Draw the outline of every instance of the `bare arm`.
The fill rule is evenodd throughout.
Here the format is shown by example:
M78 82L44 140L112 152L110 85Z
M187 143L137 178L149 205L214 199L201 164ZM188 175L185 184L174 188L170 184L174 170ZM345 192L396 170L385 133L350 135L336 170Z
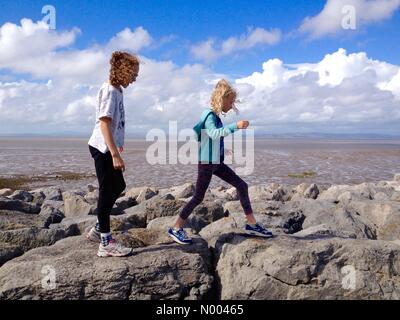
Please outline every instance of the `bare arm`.
M123 159L122 159L118 149L115 144L112 134L111 129L111 118L108 117L104 117L100 119L100 129L105 140L105 142L108 148L109 149L113 159L114 168L120 170L125 171L125 165Z

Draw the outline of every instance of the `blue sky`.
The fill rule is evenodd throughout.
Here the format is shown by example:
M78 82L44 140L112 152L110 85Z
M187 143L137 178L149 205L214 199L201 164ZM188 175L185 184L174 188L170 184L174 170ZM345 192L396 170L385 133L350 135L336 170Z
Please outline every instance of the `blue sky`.
M75 44L80 49L93 42L104 43L119 31L128 26L132 29L142 25L154 38L159 39L171 35L176 36L174 40L158 49L144 51L149 57L171 59L180 65L194 61L183 47L210 37L222 39L241 34L249 27L278 28L287 34L296 29L305 17L317 15L323 9L326 0L295 0L289 1L267 0L221 0L217 1L205 0L168 0L100 1L96 0L76 1L54 1L47 2L39 1L3 0L0 15L0 23L10 22L17 23L23 18L28 17L35 21L42 19L41 8L46 4L52 4L57 10L57 28L67 30L77 26L82 32ZM266 59L278 57L287 63L296 63L313 62L321 58L328 52L333 52L339 47L345 47L349 52L366 51L369 57L399 65L400 51L399 31L400 27L400 10L397 10L391 19L367 27L360 33L350 33L345 36L335 36L310 42L301 37L286 38L278 44L264 48L257 48L251 52L212 64L216 72L245 73L251 70L257 70Z
M399 64L400 42L398 38L400 27L400 0L345 0L247 1L242 0L196 1L171 0L99 1L39 1L3 0L0 15L0 27L12 24L14 31L0 33L0 46L4 53L0 57L0 107L6 110L9 117L0 133L12 133L21 128L37 132L50 132L62 124L66 131L80 131L83 123L88 124L96 88L85 91L81 88L91 88L106 77L108 55L115 44L129 47L131 39L141 57L150 61L143 66L142 84L139 76L137 87L127 94L127 101L134 104L148 103L147 107L162 112L163 125L180 108L169 106L171 98L187 101L192 89L204 88L202 98L211 87L203 85L210 75L223 76L238 84L240 93L251 92L244 109L257 120L257 113L271 112L293 114L293 118L282 116L278 126L272 130L276 133L295 129L301 132L314 131L347 132L362 133L368 128L373 132L400 133L395 124L400 113L395 106L398 101L400 75L396 77ZM39 131L33 119L29 126L18 117L26 110L22 106L12 112L7 106L24 101L23 93L30 97L28 109L39 106L45 110L44 102L32 100L50 80L52 91L59 90L55 96L66 96L57 108L58 116L53 119L37 117L44 124ZM191 78L193 86L174 92L153 92L153 81L158 81L155 70L167 62L173 63L166 72L178 83L185 76ZM342 18L336 3L355 3L357 18L357 30L344 30L331 25L331 20ZM315 82L307 82L315 71L320 74L319 85L302 97L304 101L294 106L280 95L282 88L297 88L302 95ZM365 94L364 101L356 98L361 94L350 95L359 89L356 78L368 79L368 71L375 69L374 84L365 83L365 92L370 91L369 84L378 89L379 99L371 106L371 98ZM57 28L44 34L36 25L43 17L41 10L46 3L56 7ZM372 118L363 117L369 111L360 107L349 107L349 119L343 118L343 101L333 101L335 93L341 90L347 95L344 100L370 106ZM87 60L87 71L77 72L73 75L57 66L61 61L67 65L83 54ZM87 119L76 126L59 118L67 108L72 121L80 109ZM35 47L36 39L62 41L60 45L41 50ZM142 90L152 91L152 102L138 98L134 94ZM21 88L21 82L25 88L19 100L9 92L11 85ZM127 28L127 44L120 39L111 46L111 39ZM67 94L73 81L79 81L80 93ZM324 72L336 73L335 64L343 68L327 81L322 79ZM305 77L304 68L294 66L296 72L290 73L292 63L303 66L314 64L305 71L311 76ZM150 119L146 112L138 116L144 128ZM274 121L266 119L257 123L260 129L268 124L275 125ZM18 51L14 62L4 51ZM224 53L223 48L231 38L235 44ZM33 24L22 27L21 19L31 19ZM389 117L375 125L372 120L382 116ZM134 41L137 34L145 38L140 44ZM193 119L176 119L189 126ZM70 39L64 43L62 39L64 33L69 33ZM29 57L19 57L19 52L27 50ZM295 81L299 75L305 80L300 84ZM328 89L327 85L338 86L337 91ZM210 47L200 49L208 41L212 41ZM35 66L35 62L44 64L42 70ZM266 79L267 85L260 84L260 77ZM195 117L196 111L182 114ZM346 91L347 82L355 87ZM329 30L313 36L317 30ZM265 104L271 104L271 109L263 109ZM10 45L7 36L16 41ZM259 72L261 76L250 77L255 72ZM101 70L96 78L91 73ZM96 56L96 50L102 53L102 57ZM263 95L267 102L259 103ZM273 82L268 79L283 77ZM262 66L270 60L266 69ZM388 87L393 96L388 96ZM334 57L325 59L328 54ZM100 60L94 63L96 57Z

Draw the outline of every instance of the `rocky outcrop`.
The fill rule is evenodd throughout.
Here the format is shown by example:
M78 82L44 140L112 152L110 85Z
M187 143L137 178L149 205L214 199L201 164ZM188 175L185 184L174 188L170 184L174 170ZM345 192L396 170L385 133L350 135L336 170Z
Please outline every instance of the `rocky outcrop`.
M190 299L195 300L207 298L211 293L213 278L209 271L210 257L206 242L200 238L196 238L193 246L183 248L167 239L163 239L153 234L148 230L144 230L140 236L137 232L130 235L127 241L142 244L135 248L131 256L124 258L112 258L100 259L94 254L97 245L88 242L81 236L64 239L49 247L44 247L32 250L26 254L7 263L0 269L0 299L119 299L123 300L154 299Z
M40 212L40 206L36 204L23 201L23 200L4 198L6 197L0 197L0 210L6 210L17 211L30 214L36 214Z
M98 244L88 242L83 235L96 223L95 210L99 192L93 185L85 191L68 191L63 193L57 188L49 188L32 191L2 191L0 198L0 299L263 299L400 299L400 179L397 174L393 180L355 185L321 186L312 183L295 186L272 184L248 187L256 220L274 232L275 237L271 239L256 238L245 233L246 218L234 188L219 187L208 190L202 204L198 206L186 221L185 228L194 239L193 246L182 246L172 242L167 233L167 228L173 225L180 211L193 194L193 184L188 184L159 190L147 187L130 189L118 199L112 212L111 225L114 236L126 245L134 248L132 256L124 258L99 258L95 255Z
M191 229L196 234L206 226L213 222L223 218L225 214L222 205L216 202L207 202L199 205L188 218L185 223L184 227ZM168 228L173 226L178 216L174 215L174 216L159 217L152 220L147 224L147 229L158 229L167 230Z
M63 193L63 197L65 210L65 217L81 216L85 216L91 214L93 214L96 208L95 204L90 204L85 198L85 194L78 192L68 191Z
M248 192L249 192L249 196L252 201L266 200L266 201L270 200L279 201L288 201L290 198L291 191L290 193L288 186L280 185L276 183L270 183L272 184L262 185L250 186Z
M148 200L142 202L138 205L130 208L123 211L123 214L127 214L132 215L141 216L146 218L146 223L158 217L173 216L177 215L182 206L183 206L187 203L181 200L176 200L171 194L167 194L164 196L160 196L162 195L155 196Z
M150 199L153 197L158 194L158 190L154 188L148 187L135 187L127 191L125 195L131 198L137 202L137 204Z
M381 241L336 238L315 240L297 239L292 236L280 236L267 241L262 239L253 239L230 233L219 237L213 249L217 258L216 269L216 275L221 299L349 299L400 299L400 246L392 243Z

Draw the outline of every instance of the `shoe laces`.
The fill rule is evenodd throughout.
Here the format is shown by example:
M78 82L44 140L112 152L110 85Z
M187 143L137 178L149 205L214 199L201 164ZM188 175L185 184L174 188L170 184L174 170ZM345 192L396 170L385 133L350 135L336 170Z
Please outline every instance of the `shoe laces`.
M122 248L121 244L114 239L111 239L109 242L109 244L113 245L115 248L116 249L118 250Z
M181 238L186 239L187 239L187 235L183 228L180 228L177 232L177 233Z
M267 233L268 231L264 226L258 223L256 223L256 227L259 231L263 233Z

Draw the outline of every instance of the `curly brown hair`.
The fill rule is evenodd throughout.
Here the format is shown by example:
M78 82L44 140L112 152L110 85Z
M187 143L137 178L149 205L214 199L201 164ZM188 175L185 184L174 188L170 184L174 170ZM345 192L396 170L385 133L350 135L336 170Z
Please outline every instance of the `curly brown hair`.
M110 70L110 74L109 78L111 85L116 86L114 87L119 87L124 79L130 75L134 67L139 65L140 62L137 56L134 55L127 52L115 51L112 55L110 62L111 67Z

